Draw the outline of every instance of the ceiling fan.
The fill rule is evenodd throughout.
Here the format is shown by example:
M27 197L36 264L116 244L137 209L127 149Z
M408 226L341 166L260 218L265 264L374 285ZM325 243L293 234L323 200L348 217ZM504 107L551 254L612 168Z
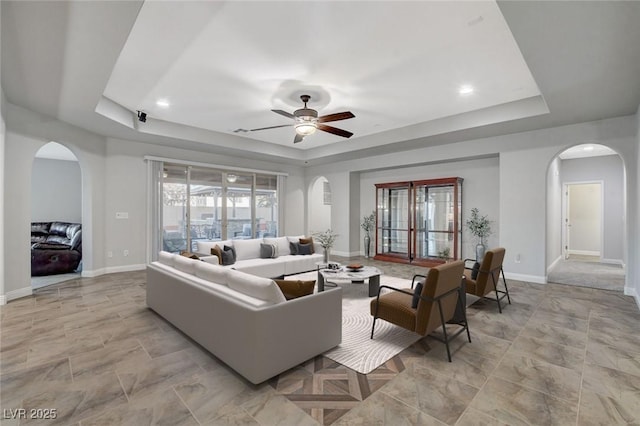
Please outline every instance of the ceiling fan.
M257 131L285 127L294 126L296 131L294 143L298 143L302 141L304 137L313 134L317 130L323 131L347 138L351 137L354 134L345 130L323 124L323 123L348 119L356 117L350 111L326 115L318 117L318 111L306 107L311 97L308 95L301 95L300 98L304 104L303 108L297 110L292 114L282 110L272 110L272 111L285 117L294 119L294 123L290 124L267 127L252 129L249 131Z

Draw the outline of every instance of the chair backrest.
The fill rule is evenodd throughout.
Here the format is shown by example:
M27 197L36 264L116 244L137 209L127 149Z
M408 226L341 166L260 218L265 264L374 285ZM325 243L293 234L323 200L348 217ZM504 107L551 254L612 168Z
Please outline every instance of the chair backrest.
M421 296L431 298L435 298L453 289L460 288L463 275L464 275L464 261L449 262L430 269L427 275L422 291ZM420 334L425 335L442 325L438 303L421 299L418 304L417 311L417 317L416 332ZM459 295L456 291L442 298L441 303L445 321L449 320L453 317Z
M488 293L495 290L495 286L498 282L506 250L503 248L494 248L486 252L480 267L476 281L476 285L477 291L476 295L483 296Z

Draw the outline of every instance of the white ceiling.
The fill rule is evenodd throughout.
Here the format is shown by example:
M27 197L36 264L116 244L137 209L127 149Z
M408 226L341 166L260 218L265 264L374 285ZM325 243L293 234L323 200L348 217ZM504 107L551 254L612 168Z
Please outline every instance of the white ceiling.
M1 86L8 102L104 136L288 163L317 164L414 148L634 114L640 103L640 2L583 1L429 2L174 2L111 1L35 2L1 1ZM332 124L356 133L350 140L318 133L293 147L291 128L258 132L243 136L231 133L233 129L285 124L287 120L269 109L292 111L301 105L294 102L302 90L314 96L310 105L324 114L350 109L357 117ZM460 97L455 92L461 84L472 84L478 89L472 96ZM173 103L168 110L157 110L153 103L161 95ZM149 111L147 124L135 120L136 108Z
M302 107L300 95L311 94L310 108L320 109L321 115L351 110L357 118L331 124L352 131L357 138L541 95L496 2L414 2L399 4L392 2L363 3L359 2L203 2L197 3L145 2L116 63L103 95L132 111L143 110L152 118L225 133L292 123L291 119L274 114L270 109L280 109L290 112ZM293 146L294 128L286 127L239 134L257 140L304 149L345 141L342 137L320 132ZM460 95L458 90L466 84L476 88L472 94ZM158 100L170 101L170 107L156 106Z

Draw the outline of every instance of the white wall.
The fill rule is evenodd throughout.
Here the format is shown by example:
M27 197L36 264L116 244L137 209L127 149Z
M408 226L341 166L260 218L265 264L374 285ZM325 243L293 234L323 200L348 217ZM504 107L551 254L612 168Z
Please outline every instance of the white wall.
M5 206L6 206L4 193L5 167L5 135L6 131L5 122L5 98L1 86L0 89L0 305L6 304L5 291L5 268L4 245L5 237L4 230L5 226L4 215Z
M485 158L499 155L499 198L498 221L499 241L490 243L507 247L507 256L504 266L509 277L534 282L545 282L546 269L547 227L546 207L547 177L549 166L557 155L568 147L587 141L598 143L611 147L621 155L627 169L626 183L633 196L632 204L628 208L632 217L636 217L637 203L635 199L638 191L636 172L638 161L636 152L637 138L637 119L634 115L605 120L442 145L429 145L425 141L425 147L413 150L335 162L308 167L307 176L326 176L334 189L338 183L348 185L347 171L367 173L371 171L391 169L394 176L406 167L419 167L424 164L449 163L476 158ZM350 199L336 196L334 191L333 219L339 211L341 217L350 217ZM359 227L360 213L368 212L372 205L371 198L363 194L357 220L341 226L347 231ZM347 251L350 243L339 239L337 243ZM520 254L520 262L516 261L516 254ZM465 192L471 191L466 185ZM334 178L343 175L344 179Z
M81 171L77 161L70 161L39 158L35 158L33 164L31 186L31 221L36 222L61 221L76 223L82 223L82 198Z
M330 205L324 204L324 184L329 181L324 177L318 177L314 183L313 183L309 193L308 214L308 233L321 232L331 228L331 216L332 206Z
M609 156L562 160L562 179L564 183L576 182L603 181L603 239L602 244L603 252L601 256L604 261L617 262L621 263L624 255L623 236L624 238L624 172L622 160L617 154Z
M561 184L562 163L559 158L555 158L549 167L547 175L547 226L546 233L547 237L546 250L546 263L547 271L557 261L561 259L562 255L562 234L563 230L562 221L562 182Z
M499 157L488 158L440 163L409 167L365 172L361 173L360 186L360 193L361 201L359 215L360 221L374 209L376 199L375 184L402 181L454 177L460 177L464 179L462 187L462 217L463 239L461 258L468 258L475 257L475 247L477 243L464 226L464 222L469 217L471 208L477 207L482 215L487 215L492 222L493 233L487 240L487 247L495 247L499 240ZM359 242L360 252L364 252L363 242L364 238L364 231L360 229Z

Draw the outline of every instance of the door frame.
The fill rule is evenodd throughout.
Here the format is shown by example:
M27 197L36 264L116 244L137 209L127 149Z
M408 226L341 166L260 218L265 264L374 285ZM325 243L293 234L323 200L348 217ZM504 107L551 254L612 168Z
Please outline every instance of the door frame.
M569 204L568 200L569 196L569 187L573 185L595 184L599 185L600 189L600 242L599 259L603 260L604 242L604 180L590 180L586 181L568 181L562 183L562 215L561 219L562 239L562 252L564 260L569 258L569 246L570 242L569 227L569 220L568 216L569 212Z

